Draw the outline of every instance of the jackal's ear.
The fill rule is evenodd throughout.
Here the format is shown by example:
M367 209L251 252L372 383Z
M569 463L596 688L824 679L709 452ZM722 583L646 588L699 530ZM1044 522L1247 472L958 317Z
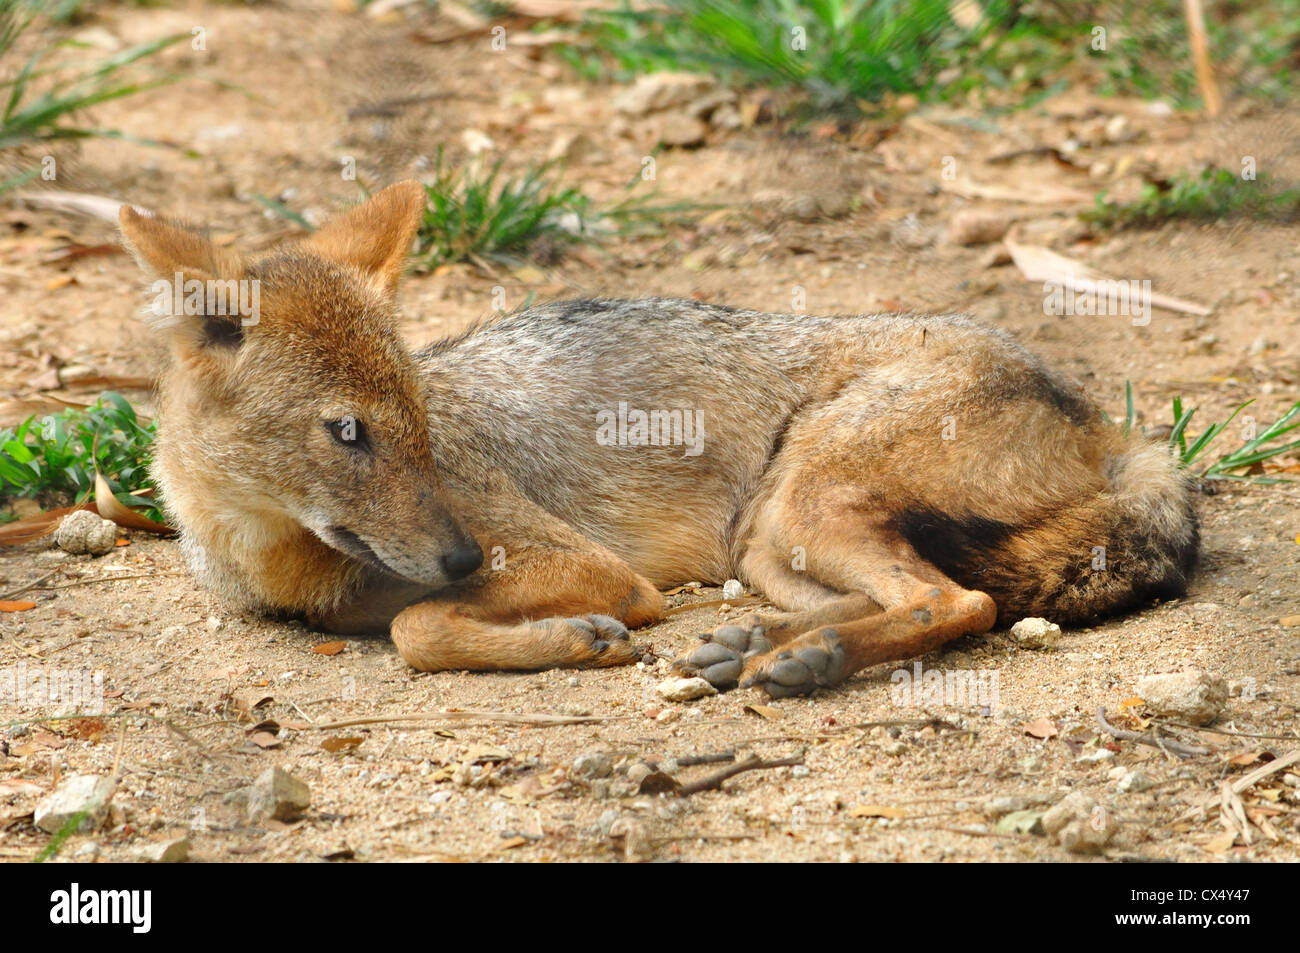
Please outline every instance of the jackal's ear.
M256 283L243 280L245 265L240 256L232 250L217 248L205 235L176 221L143 214L124 204L119 214L122 241L144 270L156 274L160 280L153 283L156 297L151 308L157 326L171 328L177 341L188 350L203 349L215 344L230 351L242 343L244 327L257 323L258 305ZM247 286L254 285L251 305Z
M169 279L179 274L188 279L208 280L237 278L243 273L243 264L237 253L216 247L206 236L180 222L141 213L128 204L124 204L119 213L120 228L124 244L143 269Z
M375 280L384 292L391 293L400 278L411 243L422 220L426 206L426 194L422 185L412 179L385 188L363 203L330 220L302 244L304 248L328 260L353 267Z

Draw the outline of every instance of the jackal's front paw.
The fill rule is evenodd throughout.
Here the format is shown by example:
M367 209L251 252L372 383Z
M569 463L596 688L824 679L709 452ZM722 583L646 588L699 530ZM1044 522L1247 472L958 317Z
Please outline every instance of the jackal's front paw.
M761 623L750 626L727 625L699 636L704 644L674 661L673 669L684 675L702 677L717 689L724 690L737 686L745 660L770 651L772 647L766 638Z
M633 663L642 657L642 651L631 643L628 628L616 619L606 615L592 614L580 617L555 617L532 622L532 626L546 629L550 635L562 635L570 642L571 652L563 664L578 667L602 667Z
M846 657L838 636L832 629L824 629L810 636L804 636L789 648L755 660L747 670L742 687L759 686L774 698L780 698L811 693L815 688L836 685L846 676Z

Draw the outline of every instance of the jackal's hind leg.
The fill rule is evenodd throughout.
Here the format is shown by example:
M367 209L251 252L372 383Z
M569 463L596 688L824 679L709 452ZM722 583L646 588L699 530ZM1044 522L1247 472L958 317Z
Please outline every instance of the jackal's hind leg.
M860 618L881 610L867 595L840 595L819 608L798 612L767 614L752 614L699 635L703 644L680 657L673 664L673 669L683 675L703 677L718 689L723 690L737 686L747 660L769 653L776 646L782 646L809 630Z
M962 589L954 584L948 588L922 587L905 603L881 613L844 623L810 630L785 646L747 660L740 684L744 687L760 686L772 697L806 694L819 687L831 687L856 672L873 664L923 655L960 636L985 632L993 626L997 611L992 599L984 593Z
M774 604L789 612L760 614L753 613L699 635L703 644L687 652L673 663L674 670L684 675L702 677L722 691L736 686L746 660L763 654L814 628L858 618L880 609L870 598L860 594L847 595L825 585L805 572L794 569L784 554L761 542L755 542L740 562L741 573L748 582Z

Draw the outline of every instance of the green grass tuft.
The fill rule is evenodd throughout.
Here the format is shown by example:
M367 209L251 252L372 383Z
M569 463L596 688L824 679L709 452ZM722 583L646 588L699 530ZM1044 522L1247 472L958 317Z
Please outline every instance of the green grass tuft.
M946 0L668 0L652 9L621 9L590 14L583 28L598 54L594 59L577 46L561 49L561 54L582 73L593 78L602 72L601 58L615 63L615 78L626 79L649 72L686 69L713 73L725 82L800 88L822 108L876 100L888 92L927 92L942 71L957 64L987 38L994 23L1007 22L1010 4L997 0L987 3L979 26L965 30L953 20Z
M70 498L75 505L92 498L96 468L102 474L119 500L128 506L149 508L144 515L161 522L156 500L136 495L155 486L148 470L156 429L156 422L141 423L129 402L119 394L106 391L92 408L71 409L42 418L30 417L15 429L0 429L0 500L9 497L35 497L45 504Z
M64 47L79 48L83 45L70 41L45 45L21 62L14 46L33 23L32 6L56 17L61 8L57 4L20 0L0 0L0 101L5 102L0 117L0 151L17 149L33 144L92 137L129 138L115 130L91 128L73 123L73 115L89 107L174 81L172 76L145 81L128 81L123 74L133 64L154 55L189 34L177 34L127 48L95 63L42 66L52 50ZM27 170L0 183L0 193L34 179L38 170ZM152 144L150 140L132 140Z
M594 243L613 235L656 229L669 220L700 208L687 203L655 204L655 194L633 195L640 177L629 184L625 198L600 208L578 188L561 185L556 163L528 167L517 178L504 175L501 160L485 168L473 164L460 170L447 167L440 149L434 165L435 181L425 186L429 202L418 235L417 257L427 265L453 261L498 260L512 263L526 256L542 242L555 247L578 243Z
M1237 479L1266 484L1290 482L1282 478L1261 476L1246 472L1267 460L1300 449L1300 440L1276 443L1283 435L1300 427L1300 402L1296 402L1277 422L1261 429L1235 449L1220 456L1206 466L1198 475L1201 479ZM1183 410L1181 398L1174 398L1172 407L1174 422L1169 438L1169 447L1183 468L1189 468L1203 457L1210 444L1222 435L1228 426L1252 401L1247 401L1237 406L1226 420L1212 424L1189 444L1186 432L1187 427L1195 413L1195 409Z
M1105 193L1098 194L1094 209L1081 215L1084 220L1103 228L1151 228L1172 220L1216 221L1231 218L1258 220L1294 221L1300 218L1300 188L1280 189L1263 176L1249 181L1227 170L1210 168L1203 171L1199 176L1181 175L1164 184L1146 183L1137 201L1122 204L1109 201Z

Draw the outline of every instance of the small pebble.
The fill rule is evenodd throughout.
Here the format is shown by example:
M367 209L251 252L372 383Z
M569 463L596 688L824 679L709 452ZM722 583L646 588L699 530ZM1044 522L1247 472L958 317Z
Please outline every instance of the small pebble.
M669 678L659 684L656 689L659 695L669 701L676 702L682 702L689 701L710 695L717 695L717 690L707 681L699 676L690 678Z

